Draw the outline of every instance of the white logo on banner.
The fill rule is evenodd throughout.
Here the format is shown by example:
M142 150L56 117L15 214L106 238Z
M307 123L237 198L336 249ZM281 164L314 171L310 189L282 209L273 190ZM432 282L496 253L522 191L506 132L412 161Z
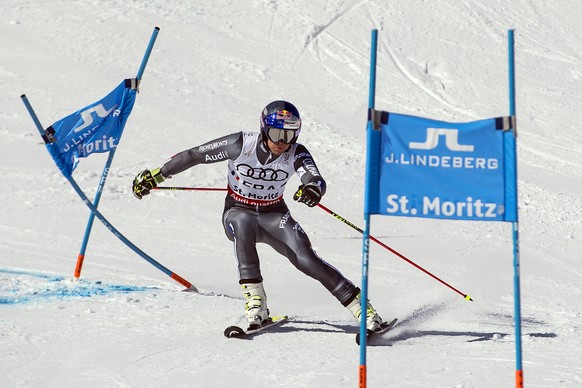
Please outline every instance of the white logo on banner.
M104 118L108 116L115 108L116 106L112 107L110 110L106 111L102 104L99 104L80 113L80 114L83 119L84 123L80 126L74 129L74 132L77 133L81 131L93 123L93 118L91 113L96 113L99 117Z
M426 139L424 143L414 142L409 142L409 148L412 149L431 150L437 147L441 136L445 136L445 143L448 149L452 151L470 152L474 151L474 145L462 145L458 143L458 129L434 128L427 128Z
M385 163L443 168L480 169L489 169L493 170L498 168L499 163L496 158L489 158L475 157L471 155L442 155L426 153L399 153L389 152L385 158ZM436 149L439 143L442 137L448 150L457 152L470 153L475 151L475 145L459 144L459 129L435 128L426 128L426 139L422 142L408 142L409 149L426 151Z

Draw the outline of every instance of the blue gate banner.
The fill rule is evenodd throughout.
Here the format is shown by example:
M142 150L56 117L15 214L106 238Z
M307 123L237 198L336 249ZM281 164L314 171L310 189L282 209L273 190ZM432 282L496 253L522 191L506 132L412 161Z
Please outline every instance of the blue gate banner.
M69 115L56 122L45 130L45 139L51 155L65 176L70 176L76 167L80 158L84 158L94 153L109 152L117 146L120 139L127 119L133 108L137 89L137 83L135 79L127 79L122 82L104 98Z
M453 123L400 114L381 112L379 143L376 150L370 177L370 190L377 191L369 205L370 214L461 220L500 221L517 221L516 149L514 122L510 117L495 118L463 123Z

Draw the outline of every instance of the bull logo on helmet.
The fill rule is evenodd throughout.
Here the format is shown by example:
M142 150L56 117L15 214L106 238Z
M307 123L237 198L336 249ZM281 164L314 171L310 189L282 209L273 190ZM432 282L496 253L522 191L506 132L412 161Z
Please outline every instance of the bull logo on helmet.
M290 111L286 110L281 110L276 112L276 119L286 120L291 119L292 115L292 114Z

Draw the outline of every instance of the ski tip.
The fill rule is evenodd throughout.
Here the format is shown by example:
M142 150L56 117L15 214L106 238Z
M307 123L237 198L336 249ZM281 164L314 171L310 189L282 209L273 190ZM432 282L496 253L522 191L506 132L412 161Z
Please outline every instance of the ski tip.
M464 295L464 298L469 301L475 301L468 295Z
M224 333L225 337L230 338L243 338L246 336L246 332L241 328L237 326L230 326L225 329Z

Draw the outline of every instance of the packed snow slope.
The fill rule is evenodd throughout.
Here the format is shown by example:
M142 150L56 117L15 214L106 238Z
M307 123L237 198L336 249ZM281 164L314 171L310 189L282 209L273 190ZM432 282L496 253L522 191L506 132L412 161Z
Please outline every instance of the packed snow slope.
M580 108L582 9L578 0L448 1L168 0L164 1L66 0L41 1L3 0L0 5L0 148L2 187L0 232L0 387L235 387L356 387L358 380L359 350L354 341L357 323L318 283L300 273L267 246L259 246L271 313L291 315L289 324L249 341L228 340L221 335L225 327L242 321L243 307L232 249L221 228L223 192L157 192L138 202L130 192L131 179L144 168L154 168L175 153L236 130L257 130L260 110L273 99L288 99L297 105L305 122L300 140L312 152L329 185L322 203L354 224L362 226L366 125L371 29L379 29L376 108L395 112L458 122L508 115L507 31L515 28L523 348L525 384L532 387L582 386L581 281L582 271L582 112ZM369 297L384 319L400 318L399 327L367 352L368 387L506 387L514 385L515 353L511 224L461 222L374 216L371 234L474 299L472 303L379 246L371 246ZM25 92L44 127L104 96L123 79L135 76L155 25L161 29L107 181L99 208L111 223L142 250L210 295L181 292L181 286L130 250L96 220L80 282L71 281L89 212L50 159L19 96ZM292 213L309 234L318 253L358 285L361 280L362 235L320 209L306 207L290 200L299 179L294 177L286 194ZM225 187L225 163L190 169L167 182L175 186ZM81 161L73 177L92 199L106 158L98 155Z

